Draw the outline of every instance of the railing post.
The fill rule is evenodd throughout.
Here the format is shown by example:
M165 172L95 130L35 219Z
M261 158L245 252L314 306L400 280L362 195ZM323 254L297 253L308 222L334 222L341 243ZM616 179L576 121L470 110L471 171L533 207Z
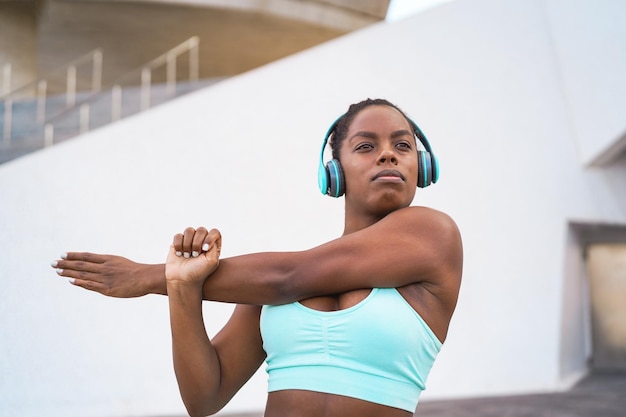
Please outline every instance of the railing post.
M94 52L93 56L92 79L92 92L98 92L101 90L102 82L102 71L103 55L102 51L98 49Z
M3 65L3 81L2 85L3 87L2 91L2 95L9 94L11 90L11 63L7 63Z
M45 125L44 132L44 147L48 147L53 145L54 139L54 126L49 123Z
M199 78L199 38L194 36L195 37L190 38L189 43L189 77L190 81L197 81Z
M8 95L4 100L4 122L3 137L3 141L4 145L9 145L11 140L12 126L12 107L13 99L11 95Z
M3 85L2 95L6 95L4 102L4 119L3 138L3 142L6 146L10 143L12 126L12 96L10 95L11 89L11 64L7 63L3 65L2 87Z
M150 106L150 99L151 77L151 71L148 67L142 69L141 76L141 110L147 110Z
M74 106L75 102L76 90L76 66L72 65L67 68L66 96L66 107L70 107Z
M46 115L46 106L47 84L47 80L39 80L37 87L37 123L40 124L44 123Z
M176 90L176 54L171 51L167 54L166 69L166 94L168 98L174 95Z
M88 132L89 128L90 116L90 107L88 103L85 103L80 106L80 134L84 134L84 133Z
M120 120L121 116L122 94L122 90L119 85L115 85L112 89L111 106L111 118L112 122Z

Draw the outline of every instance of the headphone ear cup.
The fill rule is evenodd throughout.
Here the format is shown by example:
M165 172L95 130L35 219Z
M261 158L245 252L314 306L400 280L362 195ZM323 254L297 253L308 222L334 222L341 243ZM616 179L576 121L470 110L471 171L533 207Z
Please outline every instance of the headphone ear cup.
M435 154L431 154L430 157L432 164L432 178L431 183L435 183L438 181L439 177L439 164L438 159Z
M433 152L429 142L424 134L416 123L409 119L414 131L415 136L421 143L424 146L425 150L418 150L418 176L417 187L423 188L437 182L439 178L439 165L437 157Z
M417 187L422 188L426 187L436 180L433 174L433 166L430 154L425 151L418 151L418 170Z
M320 191L323 195L327 195L328 193L329 172L327 167L323 165L323 163L320 159L320 164L318 170L318 187Z
M327 194L331 196L336 198L342 196L345 192L345 182L343 173L340 162L335 159L331 159L326 165L326 169L328 176L328 189Z

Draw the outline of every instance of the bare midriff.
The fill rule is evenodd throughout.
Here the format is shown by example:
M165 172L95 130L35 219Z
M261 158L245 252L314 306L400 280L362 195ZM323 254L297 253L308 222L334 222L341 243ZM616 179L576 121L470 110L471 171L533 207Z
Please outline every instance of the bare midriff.
M291 417L295 416L302 417L412 417L413 413L403 410L345 396L302 390L283 390L269 393L264 417Z

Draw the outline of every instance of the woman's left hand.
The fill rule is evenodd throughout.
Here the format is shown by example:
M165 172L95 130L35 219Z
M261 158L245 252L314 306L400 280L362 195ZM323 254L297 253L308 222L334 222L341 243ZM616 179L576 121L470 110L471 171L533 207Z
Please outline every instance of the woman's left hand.
M175 235L167 257L165 271L166 279L168 284L173 283L196 284L201 287L206 278L218 268L222 241L220 232L216 228L209 231L203 227L196 229L189 227L185 229L184 233Z

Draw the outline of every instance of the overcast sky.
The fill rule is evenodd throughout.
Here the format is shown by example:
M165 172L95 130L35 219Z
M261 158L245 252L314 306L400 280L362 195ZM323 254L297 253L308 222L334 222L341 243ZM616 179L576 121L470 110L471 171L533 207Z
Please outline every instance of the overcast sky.
M389 20L398 20L434 6L454 0L391 0L390 2L386 19Z

